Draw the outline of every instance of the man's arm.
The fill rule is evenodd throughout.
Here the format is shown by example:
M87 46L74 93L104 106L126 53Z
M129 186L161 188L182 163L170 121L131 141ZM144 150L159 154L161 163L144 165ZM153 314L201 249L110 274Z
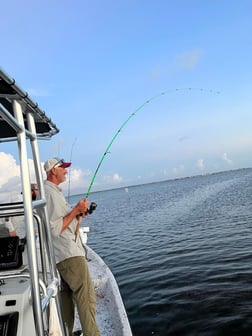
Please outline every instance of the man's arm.
M74 219L78 216L82 216L82 217L86 215L88 207L88 200L86 199L81 199L76 205L67 215L63 217L63 223L61 231L61 233L67 228Z

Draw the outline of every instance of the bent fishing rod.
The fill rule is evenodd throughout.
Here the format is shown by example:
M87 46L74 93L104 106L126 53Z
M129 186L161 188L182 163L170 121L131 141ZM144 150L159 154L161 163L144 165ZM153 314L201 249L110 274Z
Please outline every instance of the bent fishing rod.
M122 130L128 123L138 112L144 108L144 106L148 104L154 100L169 93L179 91L183 91L188 90L186 91L195 90L202 91L210 93L218 94L221 92L217 91L199 88L179 88L177 89L172 89L164 91L148 99L133 111L122 124L120 127L113 136L111 140L107 146L103 154L91 179L91 181L86 194L85 196L87 199L89 195L94 182L96 178L98 172L102 164L112 145Z

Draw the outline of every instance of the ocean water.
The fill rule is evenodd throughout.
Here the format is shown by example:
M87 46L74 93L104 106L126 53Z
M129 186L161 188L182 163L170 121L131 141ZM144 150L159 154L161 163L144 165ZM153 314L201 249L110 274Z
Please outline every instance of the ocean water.
M167 335L182 336L252 335L252 168L215 174L129 187L127 192L124 188L94 193L89 196L89 201L97 202L97 210L85 220L84 225L91 227L87 242L106 262L116 277L128 315L132 330L134 336L150 335L169 336ZM75 202L80 196L73 196L70 202Z

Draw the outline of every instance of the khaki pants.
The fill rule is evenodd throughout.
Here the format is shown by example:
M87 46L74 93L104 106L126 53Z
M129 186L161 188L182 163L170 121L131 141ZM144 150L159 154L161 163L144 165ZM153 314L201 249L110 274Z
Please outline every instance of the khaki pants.
M99 336L100 333L96 323L96 306L95 295L87 264L85 257L72 257L57 264L57 267L62 278L62 289L61 293L64 319L67 324L69 332L71 336L74 323L74 303L76 303L82 329L83 335L88 336Z

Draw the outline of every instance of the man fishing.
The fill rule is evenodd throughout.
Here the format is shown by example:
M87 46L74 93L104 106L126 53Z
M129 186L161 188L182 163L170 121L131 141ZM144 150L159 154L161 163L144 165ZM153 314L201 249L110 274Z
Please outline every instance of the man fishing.
M74 301L76 303L82 329L83 336L98 336L100 333L96 321L96 303L94 290L88 268L82 243L77 231L79 220L87 215L88 211L88 199L82 199L72 208L66 200L59 185L66 180L67 168L70 167L71 163L58 158L51 158L45 162L44 167L47 177L45 184L45 189L48 213L51 227L57 267L62 279L62 289L61 293L62 299L64 320L67 324L69 335L73 335L74 315Z

